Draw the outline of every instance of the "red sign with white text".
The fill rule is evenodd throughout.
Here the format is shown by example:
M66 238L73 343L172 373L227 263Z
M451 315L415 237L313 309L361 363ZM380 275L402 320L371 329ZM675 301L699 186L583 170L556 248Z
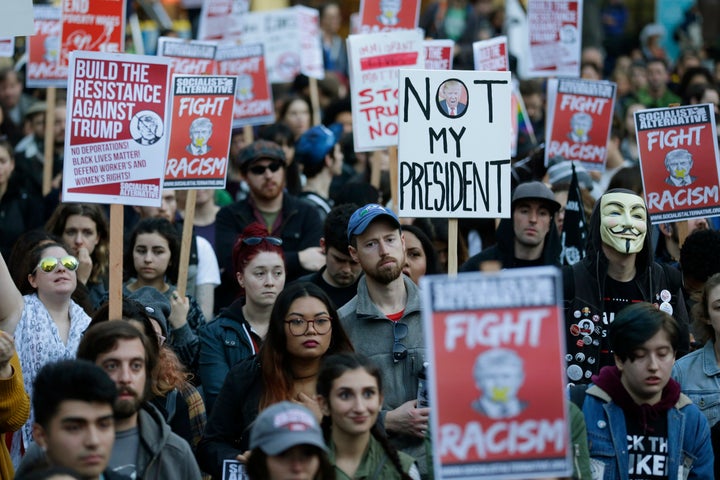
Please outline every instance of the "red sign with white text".
M83 0L79 1L62 1L62 37L60 61L62 65L67 65L69 53L76 50L99 52L118 53L124 51L125 8L126 2L122 0Z
M424 40L423 44L425 63L424 68L430 70L451 70L453 63L453 51L455 42L451 40Z
M488 40L473 42L474 69L480 71L505 71L509 70L507 36L499 36Z
M36 5L34 9L35 21L35 35L28 37L28 57L26 83L27 87L47 87L52 86L64 88L67 84L67 66L60 66L60 48L62 24L60 8L44 5Z
M76 51L71 53L68 88L67 115L63 177L63 202L114 203L145 206L160 206L169 128L165 120L169 118L167 102L169 73L168 61L161 57Z
M687 106L641 110L635 113L636 134L643 181L643 188L649 216L653 223L669 222L720 215L720 173L718 169L718 151L714 107L711 103Z
M360 11L360 33L369 33L393 31L394 30L413 29L417 28L420 8L420 0L361 0Z
M436 478L517 479L567 476L571 470L564 378L564 353L562 291L559 269L537 267L511 270L491 274L465 273L453 278L438 275L426 276L421 282L426 340L430 347L430 401ZM468 292L484 292L470 296Z
M237 77L237 87L235 99L233 126L238 127L249 125L259 125L274 122L275 114L271 88L265 64L264 48L262 44L250 44L246 45L220 45L217 55L217 72L221 75L233 75Z
M174 75L172 80L173 88L172 130L170 134L168 157L165 170L165 187L176 189L207 188L224 188L226 179L229 147L232 127L233 105L237 78L230 76L202 76Z

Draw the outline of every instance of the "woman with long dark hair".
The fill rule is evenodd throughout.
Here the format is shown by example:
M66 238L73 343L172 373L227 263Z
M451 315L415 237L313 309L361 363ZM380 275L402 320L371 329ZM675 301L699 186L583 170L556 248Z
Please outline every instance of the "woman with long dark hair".
M343 353L326 357L323 361L317 383L317 395L324 418L322 424L325 439L330 448L330 460L335 466L336 479L374 478L408 480L420 480L420 474L413 458L391 446L385 434L381 432L377 424L377 419L382 407L383 395L381 374L378 366L362 355L351 353Z
M198 458L202 470L218 478L222 478L222 467L224 459L235 459L249 449L248 439L249 427L261 411L273 404L283 401L292 401L303 405L313 411L318 419L322 416L316 400L316 384L322 358L330 354L354 351L350 341L341 325L336 311L326 293L314 284L306 283L297 283L285 289L277 298L271 314L267 336L259 354L236 364L228 374L213 407L205 433L198 447Z

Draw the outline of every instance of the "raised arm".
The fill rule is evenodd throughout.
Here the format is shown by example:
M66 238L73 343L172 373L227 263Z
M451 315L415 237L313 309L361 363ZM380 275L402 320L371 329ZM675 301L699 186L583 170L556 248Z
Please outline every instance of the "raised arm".
M14 336L16 328L21 317L24 306L24 301L22 296L13 281L5 261L2 255L0 255L0 329Z

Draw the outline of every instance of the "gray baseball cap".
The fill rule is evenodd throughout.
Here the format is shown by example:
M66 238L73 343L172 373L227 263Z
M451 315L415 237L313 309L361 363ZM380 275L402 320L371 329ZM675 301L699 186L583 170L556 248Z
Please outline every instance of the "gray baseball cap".
M249 445L251 449L258 448L268 455L277 455L295 446L302 445L313 445L324 451L327 450L320 427L313 413L304 406L285 401L272 405L261 412L253 424L250 435Z

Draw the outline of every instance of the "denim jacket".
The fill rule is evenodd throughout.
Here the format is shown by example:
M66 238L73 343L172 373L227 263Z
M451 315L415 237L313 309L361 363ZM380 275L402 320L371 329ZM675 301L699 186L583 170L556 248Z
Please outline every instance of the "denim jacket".
M706 417L711 428L720 420L720 370L718 366L714 349L714 342L708 341L703 348L690 353L676 361L672 371L672 376L681 386L682 392L687 395Z
M596 385L591 385L587 391L583 406L583 412L586 422L593 480L628 480L629 462L626 425L623 410L615 404L607 393ZM713 464L714 458L710 438L710 430L706 420L699 410L686 395L681 394L675 406L667 412L668 418L668 480L700 479L709 480L713 479Z

